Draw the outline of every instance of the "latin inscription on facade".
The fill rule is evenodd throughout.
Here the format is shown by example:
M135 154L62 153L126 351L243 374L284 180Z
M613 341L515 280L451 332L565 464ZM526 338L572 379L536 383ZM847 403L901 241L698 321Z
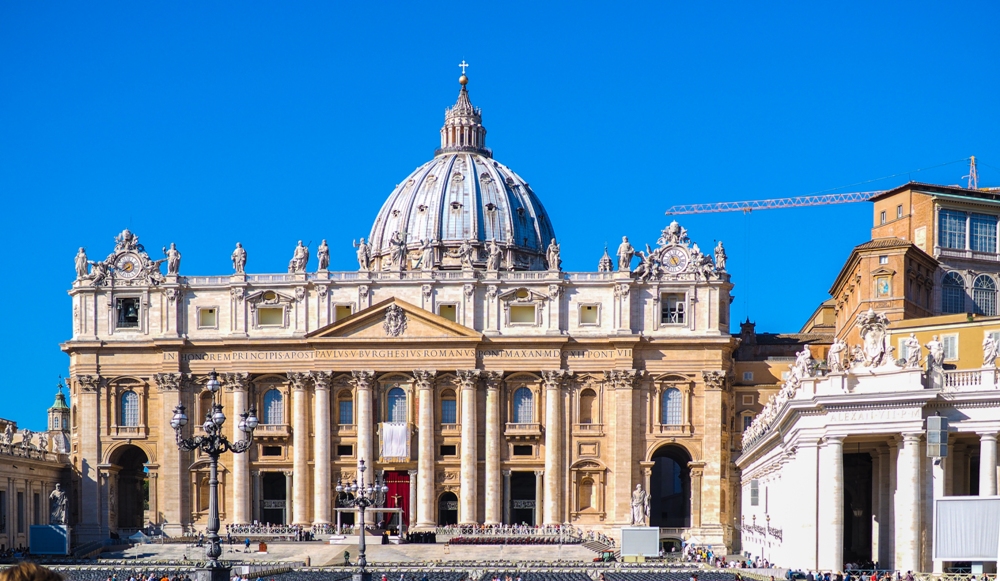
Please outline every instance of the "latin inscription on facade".
M905 409L867 410L832 412L829 416L831 421L841 423L860 423L894 421L902 421L922 418L922 412L920 408L909 408Z
M569 360L577 359L588 360L612 360L616 358L632 356L632 349L596 350L568 350L564 352L559 349L479 349L470 348L460 349L387 349L330 349L310 351L238 351L214 353L202 352L173 353L167 352L163 354L163 361L203 361L226 362L275 361L304 361L358 359L422 359L445 358L518 359L560 358L564 353Z

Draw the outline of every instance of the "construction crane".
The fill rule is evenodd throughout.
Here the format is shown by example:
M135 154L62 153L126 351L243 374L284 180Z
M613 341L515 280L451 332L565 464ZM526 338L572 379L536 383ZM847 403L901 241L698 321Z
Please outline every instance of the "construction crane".
M795 197L758 200L679 205L672 206L666 211L666 215L673 215L715 213L741 211L746 215L756 210L790 208L848 203L861 202L867 201L888 190L799 196ZM963 176L963 179L968 179L967 189L978 189L978 173L976 165L976 159L973 155L969 160L970 164L969 175Z

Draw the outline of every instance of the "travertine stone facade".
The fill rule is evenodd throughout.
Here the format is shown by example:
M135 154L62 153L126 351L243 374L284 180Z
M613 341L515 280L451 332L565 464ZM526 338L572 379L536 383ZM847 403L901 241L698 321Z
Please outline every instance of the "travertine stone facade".
M359 459L385 475L391 486L389 506L403 508L402 524L418 528L453 522L570 523L612 532L629 522L630 493L637 483L652 491L652 521L669 537L697 536L703 542L728 545L733 530L731 438L733 406L730 373L735 342L729 334L730 276L699 250L677 223L670 224L634 272L632 248L625 241L618 260L627 267L611 272L562 272L557 243L534 239L522 249L513 237L502 253L482 231L473 204L451 205L447 198L460 190L451 157L469 153L445 144L434 159L451 164L445 187L426 192L425 207L465 213L465 243L431 249L419 236L379 237L377 249L359 248L359 271L305 271L294 258L287 274L161 275L131 232L123 232L105 263L81 274L71 290L74 334L62 347L70 355L74 406L71 457L77 480L80 541L145 523L125 522L114 497L145 468L151 481L148 521L173 536L205 526L207 505L206 458L177 450L169 420L177 403L187 406L194 425L205 411L205 375L215 368L224 378L223 402L230 418L254 404L261 421L250 454L224 457L220 477L222 522L270 521L316 526L336 522L335 481L355 478ZM530 209L515 204L483 210L501 213L492 227L549 223L532 192ZM382 236L387 225L399 224L389 202L375 224ZM482 150L485 133L477 123L475 149ZM513 179L501 187L525 187Z

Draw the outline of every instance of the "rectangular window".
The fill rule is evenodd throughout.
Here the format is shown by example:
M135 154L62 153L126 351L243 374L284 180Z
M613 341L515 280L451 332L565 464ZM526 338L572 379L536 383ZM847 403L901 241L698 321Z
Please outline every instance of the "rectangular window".
M580 305L580 325L597 325L598 321L599 305Z
M335 310L335 321L339 321L351 315L353 309L352 305L336 305Z
M269 457L282 457L282 448L279 446L262 446L262 456Z
M116 300L116 328L137 328L139 325L139 320L140 298L120 298Z
M16 496L17 526L17 533L25 533L24 521L25 519L25 501L24 492L18 491Z
M902 218L903 216L903 206L898 204L897 209L897 213L896 217L898 218Z
M212 329L217 328L217 309L213 307L214 308L202 308L198 309L198 327L203 328Z
M664 294L661 298L662 307L661 320L661 324L684 324L686 321L686 304L685 295L681 294Z
M457 456L457 449L456 445L440 445L440 456Z
M746 431L751 425L753 420L753 416L748 415L744 415L746 416L743 416L743 431Z
M457 408L455 399L445 399L447 400L442 400L441 405L442 410L441 421L444 424L457 424Z
M938 243L942 248L957 249L966 249L966 213L959 211L942 209L939 213L939 220Z
M337 455L343 457L348 457L353 456L354 450L352 445L337 445Z
M997 216L972 213L970 219L970 242L971 250L978 252L989 253L996 253L997 249L997 225L998 221Z
M284 326L284 309L280 307L263 307L257 309L258 325L261 326Z
M958 359L958 335L946 335L942 337L942 341L945 360L954 360Z
M41 524L40 513L40 493L33 493L32 520L32 524Z
M754 373L751 371L746 371L742 373L742 378L744 382L754 381Z
M535 324L536 320L535 313L535 305L518 305L510 307L510 322L513 324Z
M438 308L438 314L442 317L448 320L453 322L457 322L457 305L453 304L441 304Z
M758 480L754 479L750 483L750 496L751 506L759 506L759 485Z
M513 456L533 456L533 446L529 445L513 445Z
M880 255L879 258L879 264L888 264L888 256L886 255Z
M880 224L885 224L887 220L886 217L886 213L883 209L880 214Z
M743 395L742 398L742 404L745 405L753 405L755 400L755 396L753 395Z
M339 400L339 408L338 423L342 425L349 425L353 424L353 400L347 399Z

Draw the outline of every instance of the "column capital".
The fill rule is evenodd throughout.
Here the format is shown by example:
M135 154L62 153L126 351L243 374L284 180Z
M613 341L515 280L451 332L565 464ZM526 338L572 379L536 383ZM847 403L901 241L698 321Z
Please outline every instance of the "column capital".
M702 371L702 374L706 389L713 390L721 390L725 388L727 376L726 372L717 370L710 370L706 371Z
M308 384L311 380L309 372L288 372L287 376L294 390L305 390L308 386Z
M487 370L482 372L482 376L484 379L486 384L487 390L492 391L498 390L502 386L503 382L504 371L500 370Z
M535 470L534 473L537 476L543 476L545 472L545 470Z
M823 444L831 446L842 446L846 436L840 435L828 435L823 438Z
M352 378L349 380L352 386L360 390L366 389L370 389L376 373L372 370L352 370L351 372Z
M294 470L285 470L281 472L287 477L285 478L292 477L294 473Z
M249 385L249 373L243 372L239 372L235 373L222 373L222 382L227 392L240 391L245 391Z
M421 369L419 370L414 370L413 373L415 380L417 389L429 389L432 387L433 381L437 373L437 370L425 370Z
M408 475L412 477L417 475L418 471L416 470L409 470L407 471Z
M75 379L81 390L85 393L95 393L105 384L105 380L99 375L78 375Z
M562 369L558 369L556 370L542 370L541 373L545 389L559 389L564 381L572 375L569 371Z
M161 392L166 391L179 391L184 383L184 373L158 373L153 376L158 388Z
M327 390L329 389L333 373L328 371L313 371L309 373L313 381L316 390Z
M512 469L502 469L501 471L503 476L506 478L510 477L512 473Z
M625 370L612 370L604 372L607 383L612 390L620 390L633 389L636 383L642 376L643 372L638 370L630 369Z
M471 370L458 370L456 371L459 381L461 390L466 390L475 389L476 384L481 373L481 371L477 369Z
M979 437L981 442L984 441L997 441L998 437L998 432L976 432Z
M904 445L908 443L912 444L920 442L924 434L921 432L911 432L902 434L902 444Z
M262 472L258 469L256 469L250 471L251 476L255 477L255 478L260 476Z

